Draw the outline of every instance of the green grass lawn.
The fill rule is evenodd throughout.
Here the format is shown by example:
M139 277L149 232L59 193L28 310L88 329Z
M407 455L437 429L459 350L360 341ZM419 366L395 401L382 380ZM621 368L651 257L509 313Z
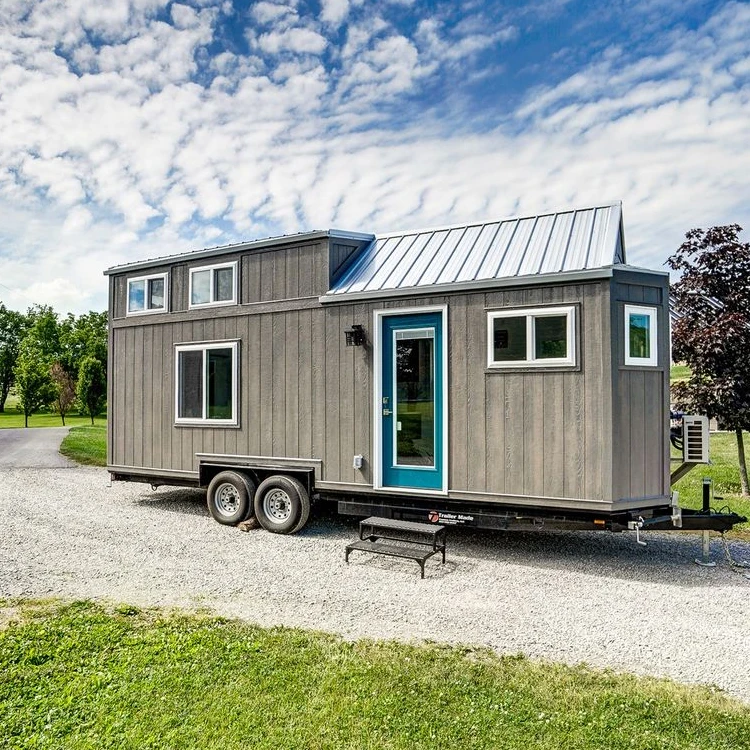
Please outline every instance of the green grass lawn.
M690 377L691 372L690 368L686 365L672 365L670 371L670 382L673 383L679 380L686 380Z
M4 412L0 413L0 428L24 428L24 415L16 409L17 400L11 394L6 401ZM58 414L52 412L34 413L29 417L28 428L57 427L63 426L61 418ZM91 419L86 415L80 415L75 411L71 411L65 418L65 426L91 425ZM106 423L106 415L95 418L95 424Z
M486 650L364 641L349 643L328 635L287 628L266 629L204 616L145 612L124 605L110 612L95 604L5 603L0 602L0 621L12 616L18 619L0 631L0 734L7 748L197 748L275 750L437 748L547 749L736 750L750 749L750 709L712 689L680 686L671 682L531 661L522 657L498 657Z
M81 464L100 466L106 466L107 448L106 442L107 438L106 419L96 418L96 425L86 424L73 427L63 440L60 449L60 453Z

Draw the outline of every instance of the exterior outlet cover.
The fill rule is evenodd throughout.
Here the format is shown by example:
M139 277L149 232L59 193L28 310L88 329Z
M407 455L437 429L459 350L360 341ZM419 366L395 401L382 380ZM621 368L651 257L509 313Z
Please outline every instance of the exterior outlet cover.
M709 421L707 417L695 415L683 415L683 458L684 462L709 464Z
M358 470L362 468L363 464L363 456L360 454L358 454L353 456L353 468Z

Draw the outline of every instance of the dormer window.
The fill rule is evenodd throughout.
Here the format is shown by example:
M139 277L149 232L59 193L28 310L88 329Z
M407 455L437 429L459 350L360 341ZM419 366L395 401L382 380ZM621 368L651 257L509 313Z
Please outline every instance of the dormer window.
M191 308L213 305L220 305L237 304L237 262L221 264L190 269L189 298Z
M132 315L165 312L167 308L167 273L150 276L128 279L127 314Z

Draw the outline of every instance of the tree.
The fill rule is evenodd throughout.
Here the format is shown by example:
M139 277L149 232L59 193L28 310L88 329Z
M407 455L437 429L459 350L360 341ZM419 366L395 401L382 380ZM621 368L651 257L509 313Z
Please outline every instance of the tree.
M77 318L71 314L59 323L59 338L61 353L61 363L68 373L73 377L77 376L81 360L88 355L93 356L103 364L106 374L108 337L107 333L107 312L99 313L92 311Z
M65 369L60 362L55 362L52 366L50 373L55 387L55 397L53 405L55 409L61 417L63 426L65 426L65 416L72 407L76 399L76 394L75 381Z
M28 428L28 418L36 411L43 407L48 405L54 400L56 393L50 372L50 362L27 338L22 342L14 371L15 385L16 394L18 398L18 409L24 413L24 426Z
M750 428L750 244L739 242L740 225L730 225L689 231L683 244L667 261L669 267L681 273L681 277L672 287L672 294L680 316L673 325L672 338L674 361L684 361L692 370L689 380L674 385L673 395L678 407L697 411L716 418L736 434L742 493L745 497L750 494L742 430Z
M27 317L29 324L26 336L32 339L35 347L41 356L45 357L50 361L57 361L61 358L60 329L58 316L50 305L36 305L28 309Z
M100 361L93 356L87 355L81 360L78 374L77 397L82 411L89 414L93 426L95 417L102 411L106 398L106 377L104 367Z
M19 348L28 326L27 318L21 313L7 309L4 304L0 302L0 413L4 412L5 403L14 380L14 370L19 352Z

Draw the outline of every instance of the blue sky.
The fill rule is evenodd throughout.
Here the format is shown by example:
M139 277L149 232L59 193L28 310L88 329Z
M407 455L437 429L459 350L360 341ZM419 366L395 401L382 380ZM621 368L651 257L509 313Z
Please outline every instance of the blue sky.
M734 222L750 226L750 3L683 0L480 2L475 0L270 2L127 0L4 0L0 24L0 301L18 310L39 302L77 313L106 307L106 283L100 272L114 264L240 240L327 227L373 232L495 218L623 199L629 262L659 269L690 227Z

